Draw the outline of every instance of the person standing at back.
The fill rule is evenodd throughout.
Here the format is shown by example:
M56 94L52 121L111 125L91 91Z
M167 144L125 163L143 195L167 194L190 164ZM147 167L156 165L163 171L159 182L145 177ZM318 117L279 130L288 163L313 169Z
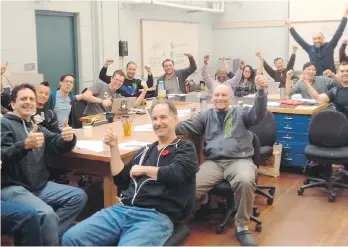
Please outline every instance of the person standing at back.
M183 54L189 58L190 65L188 68L177 70L174 69L174 61L170 59L167 59L163 61L162 66L165 72L165 74L158 78L157 82L156 91L156 95L158 91L158 83L159 81L163 81L164 85L164 90L165 88L167 94L182 94L186 93L186 89L185 82L188 76L189 76L196 71L197 67L197 66L193 57L190 53L185 53Z
M346 7L344 15L338 28L332 38L329 42L324 42L324 36L322 32L318 32L314 33L312 38L313 40L313 45L308 44L296 31L292 26L290 21L286 21L286 23L289 27L290 33L292 36L307 53L309 56L311 62L315 64L316 68L316 75L318 76L323 75L323 72L328 69L336 73L336 70L334 64L334 50L336 47L340 38L342 37L344 30L347 24L348 11L348 7Z

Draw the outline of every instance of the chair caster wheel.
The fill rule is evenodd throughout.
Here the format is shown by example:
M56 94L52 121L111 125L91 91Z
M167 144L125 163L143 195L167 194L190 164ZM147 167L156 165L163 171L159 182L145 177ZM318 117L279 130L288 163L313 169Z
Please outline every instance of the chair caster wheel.
M262 230L262 225L260 224L256 224L255 229L257 232L261 232Z
M274 196L275 192L275 188L273 188L269 190L269 194L273 196Z
M333 203L335 201L336 197L332 195L329 195L328 197L328 201Z
M84 177L82 177L78 180L77 184L80 186L78 187L84 187L87 181L86 180Z
M267 200L267 204L270 205L274 204L273 203L273 198L268 198Z
M301 188L297 191L298 195L303 195L304 189Z
M258 208L253 208L253 215L254 217L258 217L260 214L260 210L259 212Z
M311 182L307 179L302 183L305 185L309 184Z
M224 227L222 226L218 226L218 228L217 226L215 230L216 234L220 234L224 231Z

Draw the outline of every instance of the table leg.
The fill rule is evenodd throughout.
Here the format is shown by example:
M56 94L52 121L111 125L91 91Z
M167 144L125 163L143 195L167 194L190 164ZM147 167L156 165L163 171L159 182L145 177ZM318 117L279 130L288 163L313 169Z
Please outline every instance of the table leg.
M104 208L106 208L116 204L117 200L116 199L117 193L117 189L113 181L112 177L104 177Z

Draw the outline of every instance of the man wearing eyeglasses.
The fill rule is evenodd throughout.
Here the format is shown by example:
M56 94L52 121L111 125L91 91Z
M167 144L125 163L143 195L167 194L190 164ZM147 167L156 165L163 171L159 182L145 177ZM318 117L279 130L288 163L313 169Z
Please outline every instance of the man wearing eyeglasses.
M82 94L76 95L72 93L72 91L75 82L75 78L73 74L69 73L65 74L60 77L60 85L59 89L51 92L50 97L47 103L48 108L54 111L57 116L59 130L64 127L64 119L69 119L69 125L72 125L72 119L74 115L72 104L76 101L79 101L83 99Z

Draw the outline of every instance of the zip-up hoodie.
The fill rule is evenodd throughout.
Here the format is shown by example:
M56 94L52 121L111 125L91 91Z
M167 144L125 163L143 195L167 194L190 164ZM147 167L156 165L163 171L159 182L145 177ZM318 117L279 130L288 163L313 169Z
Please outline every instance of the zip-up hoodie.
M157 160L157 164L150 165L159 167L157 180L146 176L142 176L131 179L129 174L133 165L149 165L146 162L152 149L157 148L158 142L152 144L141 149L134 157L124 168L118 175L114 176L114 183L122 190L121 199L123 204L143 208L153 208L171 218L172 221L176 221L181 215L189 200L192 195L192 191L195 185L195 175L199 168L196 150L192 142L185 140L176 139L176 140L163 149L160 153Z
M215 108L199 113L196 117L179 123L176 129L176 134L185 134L189 132L199 135L204 135L204 153L208 161L209 160L232 159L238 159L249 158L253 156L254 152L252 141L253 136L249 129L252 125L258 124L266 115L267 109L267 95L262 88L256 93L253 107L249 108L250 107L231 106L227 111L222 129L220 128L219 119Z
M6 114L1 120L1 154L2 166L1 181L2 187L13 185L20 185L31 191L36 191L45 186L48 181L49 173L44 163L44 154L51 155L71 151L74 147L76 143L76 139L75 134L72 142L65 142L60 134L53 133L41 126L38 127L38 132L42 132L45 138L45 142L41 148L33 150L26 150L24 147L24 142L30 132L33 128L33 124L26 122L22 119L12 114Z

